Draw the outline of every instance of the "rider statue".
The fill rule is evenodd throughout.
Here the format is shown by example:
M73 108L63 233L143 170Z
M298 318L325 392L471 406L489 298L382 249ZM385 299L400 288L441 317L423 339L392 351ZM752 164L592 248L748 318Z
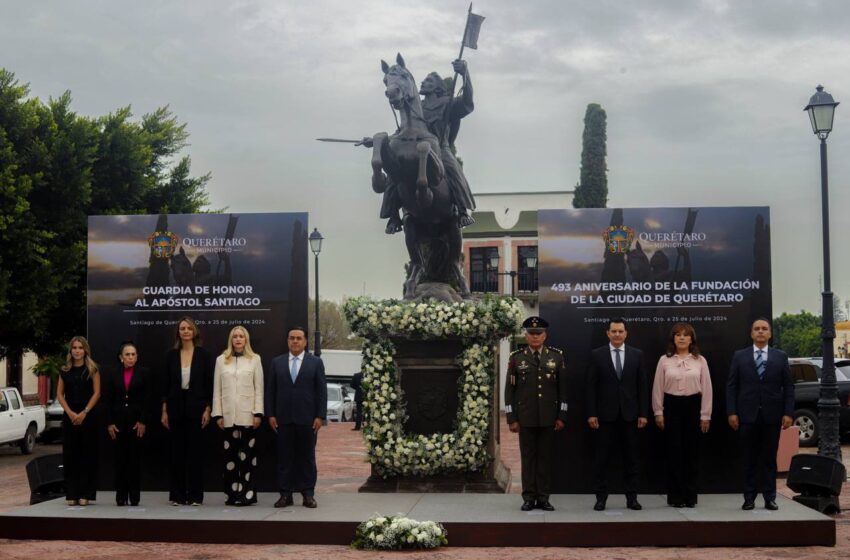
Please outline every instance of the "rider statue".
M428 130L438 138L440 146L440 153L453 203L459 229L475 223L471 214L475 207L475 202L469 185L462 168L451 150L459 131L460 121L474 110L473 91L466 62L462 60L455 60L452 64L455 72L463 78L463 87L459 95L453 98L449 97L443 78L436 72L429 73L421 84L419 93L423 96L422 103L423 115L427 123ZM380 217L387 220L386 233L393 234L402 230L402 221L399 216L401 205L395 183L388 177L382 203ZM362 144L368 147L372 146L372 138L364 138Z

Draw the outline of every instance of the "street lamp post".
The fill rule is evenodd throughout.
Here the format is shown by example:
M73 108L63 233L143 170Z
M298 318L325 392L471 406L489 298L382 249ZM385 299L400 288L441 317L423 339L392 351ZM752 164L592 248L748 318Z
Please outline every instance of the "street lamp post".
M490 268L496 271L495 274L499 275L510 276L511 288L510 293L511 297L515 297L515 279L518 275L518 271L512 270L507 270L503 272L499 272L498 269L500 257L498 252L493 256L491 256L489 260ZM537 265L537 257L526 257L526 263L528 267L533 268Z
M321 356L321 339L319 313L319 264L318 257L321 250L323 238L315 227L314 230L309 236L309 240L310 248L315 257L315 321L314 344L314 355Z
M829 93L823 91L823 86L819 85L804 110L808 112L814 134L820 139L823 265L822 320L823 361L818 404L820 435L817 453L841 462L841 453L839 435L839 418L840 406L835 372L833 343L835 336L833 298L830 281L829 209L828 196L827 148L826 140L832 129L835 108L838 104Z

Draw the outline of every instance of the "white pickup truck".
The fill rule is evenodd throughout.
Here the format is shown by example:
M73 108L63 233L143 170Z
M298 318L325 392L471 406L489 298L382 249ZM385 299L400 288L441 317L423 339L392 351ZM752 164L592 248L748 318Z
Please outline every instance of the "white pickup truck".
M0 388L0 444L18 444L23 454L28 454L32 453L37 436L44 430L46 424L44 407L40 406L25 407L20 394L16 388Z

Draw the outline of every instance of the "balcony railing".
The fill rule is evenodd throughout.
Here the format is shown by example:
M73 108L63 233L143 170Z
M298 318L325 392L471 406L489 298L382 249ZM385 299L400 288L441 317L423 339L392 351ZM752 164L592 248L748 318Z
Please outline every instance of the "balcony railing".
M525 268L518 271L517 278L517 292L538 292L538 272L536 267L534 268Z
M536 268L526 268L516 273L516 279L511 278L509 275L503 275L505 279L505 286L504 293L509 294L511 293L510 281L516 282L516 293L536 293L538 290L538 276ZM503 276L493 271L477 271L473 270L470 274L470 291L480 293L499 293L499 276Z
M497 293L499 289L498 277L494 271L476 271L474 270L470 272L470 289L472 292L485 293Z

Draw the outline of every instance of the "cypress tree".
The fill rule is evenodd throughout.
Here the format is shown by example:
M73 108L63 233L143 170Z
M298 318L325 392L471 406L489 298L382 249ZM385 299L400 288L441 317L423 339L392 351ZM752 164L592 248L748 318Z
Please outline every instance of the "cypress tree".
M592 103L587 106L584 120L583 145L581 159L580 183L575 190L573 201L574 208L606 208L608 190L607 183L606 144L607 140L606 123L607 115L599 104Z

